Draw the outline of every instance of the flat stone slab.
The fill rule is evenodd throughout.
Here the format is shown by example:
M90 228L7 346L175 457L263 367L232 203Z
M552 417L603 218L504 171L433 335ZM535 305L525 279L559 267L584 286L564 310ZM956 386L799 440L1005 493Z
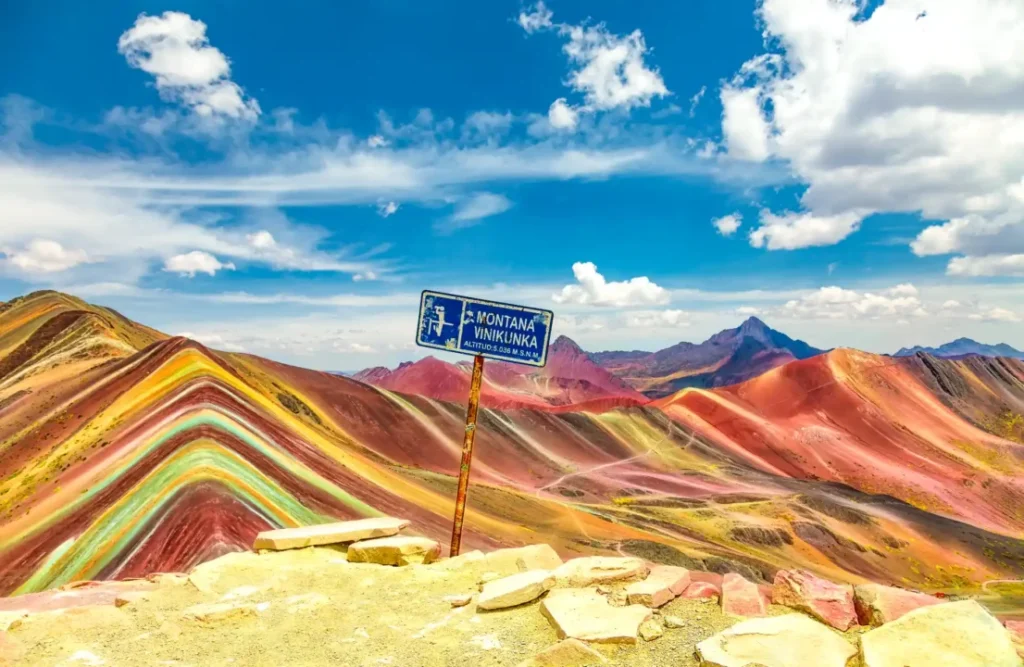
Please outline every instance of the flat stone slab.
M253 546L254 550L282 550L351 542L373 538L396 535L402 529L411 524L408 520L386 517L373 518L267 531L258 534Z
M367 540L354 543L349 546L347 554L348 561L354 563L372 563L395 566L405 566L415 564L428 564L434 562L440 555L441 548L438 542L424 537L394 536Z
M697 644L697 653L703 667L748 667L752 665L767 667L847 667L849 662L857 653L857 648L843 637L820 623L802 614L789 614L783 616L749 619ZM916 667L919 663L906 663Z
M684 592L690 584L690 574L688 570L681 567L659 565L651 568L649 575L646 579L629 584L626 589L628 604L640 604L652 608L657 608L666 604Z
M654 614L649 608L639 605L620 607L610 606L605 598L593 589L556 589L551 591L541 604L541 612L551 623L560 638L572 638L595 643L617 643L632 644L636 643L640 625Z
M566 639L551 646L532 657L520 663L515 667L589 667L607 664L607 660L604 656L577 639Z
M642 559L629 557L615 557L594 556L571 559L555 570L556 586L562 588L580 588L609 582L620 581L638 580L646 578L649 572L648 566Z
M801 570L781 570L776 574L772 595L772 603L805 612L836 629L846 631L858 621L854 602L853 586L839 584L820 578L809 572Z
M562 560L550 545L542 543L523 547L500 549L487 553L484 557L486 567L501 573L522 572L532 570L554 570L563 564Z
M966 600L918 608L893 621L863 635L861 639L861 656L865 667L998 667L1020 667L1021 663L1009 634L1002 624L976 601Z
M484 585L477 602L477 608L483 610L491 610L502 609L521 605L534 601L554 586L555 578L549 570L532 570L489 582Z
M856 612L861 625L877 627L896 620L912 610L927 606L942 604L943 600L927 594L876 584L854 585L854 600Z
M729 573L723 577L721 601L723 613L746 617L757 617L767 615L768 603L767 597L756 584L735 573Z

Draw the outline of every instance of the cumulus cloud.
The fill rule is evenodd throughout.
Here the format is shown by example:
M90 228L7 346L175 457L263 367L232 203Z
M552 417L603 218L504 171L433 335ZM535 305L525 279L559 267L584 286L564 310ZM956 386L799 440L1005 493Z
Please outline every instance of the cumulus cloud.
M525 11L520 13L517 20L518 24L529 34L536 32L543 29L549 29L553 27L553 14L541 0L535 4L529 11Z
M742 217L740 213L736 213L717 218L712 220L712 224L720 235L727 237L731 236L738 230L742 223Z
M801 202L813 219L834 222L814 235L818 245L840 242L855 226L853 222L873 212L918 213L928 220L950 221L924 230L913 246L917 255L956 253L975 256L1024 253L1024 200L1020 178L1024 170L1024 106L1019 92L1024 86L1024 50L1007 48L1024 29L1024 4L1002 0L888 0L871 7L859 0L762 0L758 12L768 52L750 59L723 89L723 140L732 156L753 161L783 160L808 187ZM783 241L777 247L800 246Z
M901 284L876 293L870 292L861 292L836 286L823 287L818 290L800 298L787 301L784 305L775 310L774 314L784 317L804 319L900 319L908 317L923 317L928 314L921 301L916 287L911 284Z
M721 100L723 107L722 129L724 142L729 156L740 160L763 161L770 156L769 140L770 128L764 116L759 99L760 93L759 88L737 89L726 85L721 92Z
M832 245L852 234L859 228L863 216L862 212L854 211L828 216L820 216L809 212L799 213L786 212L780 215L774 214L767 210L761 210L759 227L751 231L749 237L750 245L756 248L765 247L769 250L791 250L809 247Z
M381 217L386 218L394 214L399 210L400 206L397 202L391 201L378 203L377 212Z
M566 98L557 98L551 105L548 112L548 121L551 127L557 130L571 130L577 127L579 114L577 110L567 104Z
M167 259L164 265L164 270L184 276L193 277L198 273L205 273L213 277L220 270L232 270L236 267L231 262L223 263L210 253L199 251L193 251L188 253L173 256Z
M666 328L687 327L691 325L690 318L691 314L683 310L670 309L658 311L636 311L623 314L624 325L631 328Z
M560 304L574 304L611 307L625 307L651 305L666 305L670 300L670 293L645 277L637 277L621 282L608 282L592 262L576 262L572 268L577 284L564 286L561 291L553 295L551 299Z
M377 148L389 146L390 142L386 138L381 135L373 135L368 138L366 144L371 148Z
M996 254L979 257L966 256L952 258L947 267L947 274L957 276L979 277L984 276L1005 276L1024 277L1024 253L1020 254Z
M583 96L583 104L575 107L568 104L564 98L556 100L549 110L548 119L551 127L558 129L570 129L576 126L578 114L615 109L629 110L636 107L648 107L653 99L668 96L669 92L659 71L646 63L648 48L642 32L638 29L625 36L610 33L603 22L596 25L553 23L553 13L542 3L538 3L531 11L521 13L518 18L519 25L529 34L542 30L557 30L558 34L567 40L562 49L572 66L566 83L572 89Z
M58 242L45 239L34 239L21 248L3 247L2 251L5 256L3 262L27 274L54 273L64 271L89 261L89 256L85 251L78 249L66 249Z
M118 49L130 65L155 76L156 86L162 97L182 103L200 117L254 120L260 115L260 107L254 99L247 97L241 87L230 79L230 65L226 56L218 49L210 44L206 34L206 24L185 13L169 11L159 16L139 15L133 27L122 34L118 42Z

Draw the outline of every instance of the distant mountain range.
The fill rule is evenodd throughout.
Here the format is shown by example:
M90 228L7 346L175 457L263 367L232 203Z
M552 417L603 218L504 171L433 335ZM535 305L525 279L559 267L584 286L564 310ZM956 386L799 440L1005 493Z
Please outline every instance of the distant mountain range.
M1004 343L993 345L984 344L968 338L961 338L937 347L927 347L917 346L900 349L894 356L900 357L905 356L911 356L919 352L923 352L933 356L946 357L955 357L973 354L990 357L1006 357L1024 359L1024 353Z
M736 328L721 331L700 344L682 342L657 352L632 351L591 353L590 358L648 397L655 398L667 396L687 387L711 388L738 383L794 360L816 356L823 351L768 327L764 322L752 316Z
M641 404L651 399L668 396L685 387L711 388L742 382L795 359L803 359L820 354L820 350L772 329L759 319L750 318L737 328L722 331L700 344L683 342L659 351L619 351L588 353L568 337L562 336L551 343L547 365L541 369L490 361L485 368L482 403L490 407L555 406L596 402L605 407ZM470 363L453 364L429 357L419 361L404 363L392 370L382 367L370 368L353 375L354 379L390 390L427 396L440 400L464 402L469 386Z
M570 338L561 335L550 345L546 366L539 368L494 361L487 361L481 393L481 404L492 408L543 407L597 403L604 408L643 404L648 399L628 384L597 364ZM382 367L369 368L353 375L353 379L393 391L422 395L439 400L464 402L468 394L472 364L468 362L452 364L430 356L415 362L405 362L393 370Z

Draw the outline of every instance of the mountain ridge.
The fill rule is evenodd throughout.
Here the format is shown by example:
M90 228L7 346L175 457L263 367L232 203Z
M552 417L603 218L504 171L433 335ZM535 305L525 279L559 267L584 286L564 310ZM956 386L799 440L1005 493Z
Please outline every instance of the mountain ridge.
M661 398L687 387L713 388L749 379L792 360L808 358L824 352L802 341L794 339L770 327L757 317L750 317L737 327L717 332L700 344L684 341L654 352L618 351L590 353L592 359L650 398Z
M992 345L980 343L970 338L962 337L936 347L915 346L902 348L893 355L897 357L911 356L919 352L923 352L937 357L953 357L971 354L989 357L997 357L1024 358L1024 352L1020 351L1005 343Z

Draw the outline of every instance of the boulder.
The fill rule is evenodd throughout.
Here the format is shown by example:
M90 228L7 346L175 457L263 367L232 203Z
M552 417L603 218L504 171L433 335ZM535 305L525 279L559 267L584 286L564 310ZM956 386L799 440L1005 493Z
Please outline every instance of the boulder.
M477 608L481 610L492 610L508 608L534 601L554 586L555 579L549 570L533 570L523 572L490 582L484 585L477 602Z
M1020 667L1021 663L1007 629L974 599L922 607L908 612L901 617L863 635L861 639L861 655L864 667Z
M351 542L372 538L392 536L409 525L410 521L389 517L373 518L267 531L258 534L253 546L254 550L282 550Z
M639 628L639 635L646 641L652 641L663 636L665 632L665 627L660 620L655 617L651 617L644 621Z
M607 658L577 639L565 639L551 646L532 657L518 664L517 667L588 667L607 664Z
M563 564L562 560L549 544L538 544L515 548L500 549L487 553L484 557L485 565L491 569L502 573L523 572L531 570L554 570Z
M930 595L877 584L854 585L854 600L856 612L861 625L877 627L898 619L910 611L921 607L942 604L943 600Z
M723 578L721 602L724 613L731 614L736 616L753 617L766 616L768 607L768 599L764 592L755 584L735 573L728 573Z
M697 644L697 653L703 667L748 667L752 665L762 665L766 667L847 667L858 652L856 647L840 635L814 620L801 614L790 614L768 618L759 618L747 620Z
M649 575L646 579L629 584L626 589L628 604L640 604L653 608L661 607L682 593L690 585L690 575L688 570L680 567L658 565L651 568Z
M541 603L541 611L555 629L560 639L573 638L596 643L636 643L640 625L654 614L649 608L639 605L631 605L624 607L611 607L607 600L593 589L557 589L551 591Z
M566 562L554 571L557 586L561 588L578 588L616 581L625 581L645 579L649 572L647 564L640 558L591 556L572 559Z
M425 537L393 536L356 542L349 546L347 556L349 563L374 563L383 565L400 566L415 564L430 564L439 557L441 548L438 542Z
M686 599L694 599L713 600L717 601L721 599L721 589L713 583L697 581L692 581L679 597Z
M853 586L837 584L818 577L809 572L801 570L780 570L775 576L771 602L805 612L838 630L845 631L857 622Z

